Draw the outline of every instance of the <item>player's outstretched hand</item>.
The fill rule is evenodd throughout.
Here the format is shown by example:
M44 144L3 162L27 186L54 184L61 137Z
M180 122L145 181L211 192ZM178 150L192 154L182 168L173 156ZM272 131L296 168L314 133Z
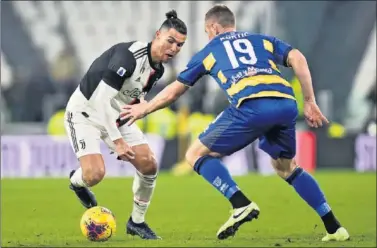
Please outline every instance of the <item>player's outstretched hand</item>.
M135 154L131 147L125 142L123 138L121 138L119 139L114 141L116 147L115 148L116 151L119 159L126 161L129 161L135 158Z
M324 123L326 124L330 123L329 122L325 116L322 113L317 104L313 101L306 101L304 104L304 113L306 120L307 124L311 127L317 128L322 126Z
M128 105L124 106L122 111L120 114L120 118L123 120L128 119L126 125L130 126L131 125L137 120L143 118L147 113L147 107L148 102L144 100L143 96L141 99L140 97L140 103L138 104Z

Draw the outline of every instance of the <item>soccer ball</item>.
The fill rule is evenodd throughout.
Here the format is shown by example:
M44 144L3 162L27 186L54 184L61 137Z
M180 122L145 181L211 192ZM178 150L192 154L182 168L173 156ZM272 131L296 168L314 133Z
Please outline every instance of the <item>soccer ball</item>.
M86 237L91 241L105 241L109 239L116 231L116 222L115 217L112 212L108 209L100 206L96 206L86 210L81 219L80 223L80 227L83 234Z

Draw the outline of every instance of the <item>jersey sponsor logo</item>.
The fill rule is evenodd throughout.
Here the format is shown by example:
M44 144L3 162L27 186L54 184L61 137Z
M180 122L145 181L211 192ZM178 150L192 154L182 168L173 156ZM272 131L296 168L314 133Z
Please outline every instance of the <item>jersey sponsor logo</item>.
M122 77L125 75L126 71L126 69L122 67L121 67L117 70L117 74Z
M142 94L143 93L140 89L136 88L135 89L129 90L125 90L121 93L124 93L122 94L131 98L139 98Z
M273 72L274 71L270 68L258 68L251 66L249 66L246 70L240 71L236 74L231 77L231 83L234 84L246 77L249 77L257 75L259 73L263 73L272 74Z
M248 67L247 70L248 76L253 76L259 73L265 73L272 74L273 72L271 68L256 68L252 66L250 67Z

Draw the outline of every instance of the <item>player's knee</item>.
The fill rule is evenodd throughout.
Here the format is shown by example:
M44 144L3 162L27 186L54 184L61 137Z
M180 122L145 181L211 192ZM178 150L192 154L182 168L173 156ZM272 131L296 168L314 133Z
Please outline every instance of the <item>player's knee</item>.
M185 157L186 161L193 167L194 166L196 161L200 156L201 155L198 155L197 151L191 148L189 148L186 152Z
M97 184L104 178L105 174L105 166L101 155L99 154L90 154L92 155L87 155L80 158L80 165L81 163L83 181L89 186L93 186Z
M291 159L279 158L276 160L273 159L272 162L274 168L277 173L281 178L286 179L290 176L296 167L297 165L295 161L295 159Z
M141 165L138 170L144 175L156 175L158 171L158 169L157 162L153 153L149 153L151 154L144 155L141 159Z
M185 158L188 163L193 167L198 160L200 158L207 155L218 158L221 157L221 154L214 152L211 151L206 147L199 142L196 142L188 149L185 155Z
M86 184L90 187L91 187L97 184L104 178L105 174L105 167L103 166L91 166L91 168L89 169L83 170L83 179Z

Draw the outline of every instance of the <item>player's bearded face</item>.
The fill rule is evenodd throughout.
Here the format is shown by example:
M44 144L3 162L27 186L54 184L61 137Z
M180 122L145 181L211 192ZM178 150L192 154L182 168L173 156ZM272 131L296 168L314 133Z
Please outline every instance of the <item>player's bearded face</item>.
M172 58L179 53L186 39L186 35L184 35L180 33L176 30L172 28L168 30L165 30L157 31L156 36L158 43L158 51L157 51L160 61L165 62L166 62Z

